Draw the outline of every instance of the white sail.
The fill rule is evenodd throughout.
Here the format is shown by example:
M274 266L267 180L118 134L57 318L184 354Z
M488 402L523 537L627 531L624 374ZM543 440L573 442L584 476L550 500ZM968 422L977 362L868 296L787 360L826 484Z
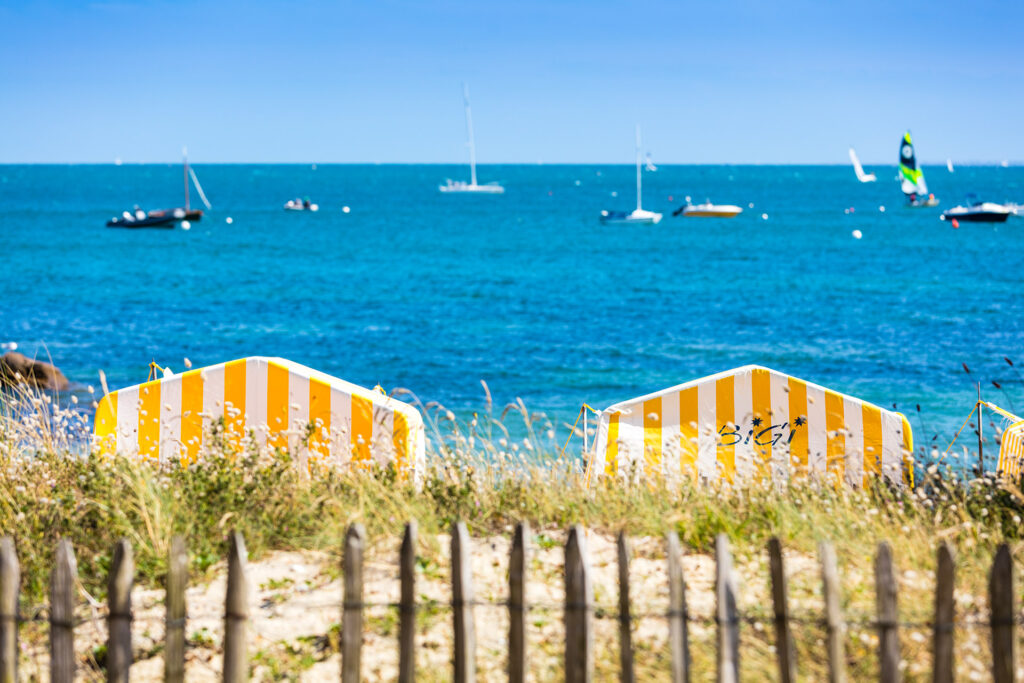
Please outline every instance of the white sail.
M475 144L470 103L469 97L468 84L464 84L464 101L470 159L471 173L471 185L476 186L477 184L475 149Z
M865 173L861 164L852 146L849 150L849 156L854 168L858 180L863 183L876 181L876 177L874 173L870 174Z
M208 210L213 209L205 194L200 184L193 168L189 165L189 170L190 176L201 199Z
M504 188L499 184L494 182L479 186L477 179L474 131L469 96L468 85L464 83L464 102L470 162L471 179L469 183L448 179L444 185L439 186L440 192L453 193L461 193L465 192L489 194L503 194Z
M954 167L951 158L947 158L946 164L948 172L950 173L954 173Z

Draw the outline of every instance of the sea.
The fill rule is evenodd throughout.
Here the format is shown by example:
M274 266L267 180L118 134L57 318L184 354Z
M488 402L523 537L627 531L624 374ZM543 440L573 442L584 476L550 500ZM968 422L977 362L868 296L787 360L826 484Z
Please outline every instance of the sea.
M849 166L663 165L643 177L643 207L665 213L657 226L605 226L598 221L602 209L631 211L636 203L633 165L486 165L479 168L480 182L501 181L504 195L442 194L437 188L446 178L467 179L467 167L438 165L194 165L212 208L187 230L126 230L105 228L106 220L135 205L149 210L183 205L183 168L176 164L0 165L0 214L3 266L0 270L0 341L59 365L84 400L103 370L111 390L146 380L151 360L177 371L252 355L281 356L367 387L402 388L465 417L485 407L485 381L497 411L517 399L553 420L564 435L584 403L597 408L741 365L760 364L906 413L919 443L944 447L974 406L979 382L984 398L1018 412L1024 409L1024 217L1001 224L962 224L958 229L938 217L970 192L993 201L1024 201L1024 167L923 167L940 208L908 208L895 180L896 166L867 167L879 181L861 185ZM672 217L687 197L744 207L735 219ZM285 201L308 196L319 212L286 212Z

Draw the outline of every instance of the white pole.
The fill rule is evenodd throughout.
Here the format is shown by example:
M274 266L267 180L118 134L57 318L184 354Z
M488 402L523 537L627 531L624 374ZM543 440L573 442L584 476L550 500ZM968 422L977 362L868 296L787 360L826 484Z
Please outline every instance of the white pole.
M464 83L464 99L468 136L471 171L471 185L476 187L477 183L475 152L475 145L472 121L470 103L469 97L468 84Z
M587 409L585 405L583 408L584 413L583 417L584 431L583 429L584 449L584 457L586 457L588 452L588 443L587 420Z
M641 169L641 133L639 123L636 126L636 174L637 196L637 211L641 211L641 196L642 192Z

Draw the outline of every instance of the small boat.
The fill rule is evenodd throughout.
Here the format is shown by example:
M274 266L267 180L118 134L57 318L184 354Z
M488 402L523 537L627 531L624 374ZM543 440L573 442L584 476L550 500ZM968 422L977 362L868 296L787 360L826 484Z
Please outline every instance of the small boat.
M946 163L947 169L949 173L954 173L954 167L951 158L947 158Z
M979 201L974 194L967 196L967 206L957 206L942 213L941 219L945 221L972 222L1005 222L1014 211L1011 207L996 203Z
M908 130L901 139L899 157L899 174L897 178L901 185L901 190L907 198L909 207L933 207L938 205L938 199L929 193L922 169L918 167L910 132Z
M645 170L651 172L655 172L658 170L656 165L653 163L652 158L650 153L648 152L645 158Z
M856 176L860 182L865 183L877 181L876 175L872 173L871 174L865 173L856 153L852 146L849 150L849 156L852 164L853 164Z
M687 196L687 204L673 212L673 216L696 217L709 217L732 218L742 213L742 208L734 205L718 205L712 204L709 200L701 204L692 204Z
M137 207L133 212L126 211L119 217L115 217L105 223L107 227L126 228L160 228L173 229L177 223L186 219L186 215L183 209L144 211Z
M637 200L636 209L630 212L602 210L600 216L601 224L657 224L662 218L662 214L642 209L641 203L642 195L642 170L641 147L641 137L640 126L636 125L636 192Z
M491 194L504 194L504 187L495 182L481 185L477 181L475 144L468 87L464 82L464 101L470 159L470 172L471 179L469 183L447 179L445 184L439 186L439 190L444 193L468 193Z
M308 211L315 212L319 210L319 206L316 204L311 202L308 197L304 199L297 198L292 200L288 200L284 205L283 209L290 211Z

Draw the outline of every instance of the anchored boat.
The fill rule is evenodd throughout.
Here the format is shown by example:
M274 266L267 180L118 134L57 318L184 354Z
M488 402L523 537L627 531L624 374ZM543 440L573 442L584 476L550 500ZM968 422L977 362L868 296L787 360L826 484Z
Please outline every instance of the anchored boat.
M1014 211L1011 207L991 202L979 201L976 195L970 193L967 197L966 205L957 206L942 213L941 219L946 221L969 222L1005 222Z
M732 218L742 213L742 208L735 205L720 205L712 204L709 200L701 204L691 204L690 197L686 197L687 204L673 212L673 216L696 217L707 217Z
M190 202L190 180L194 185L207 210L212 208L202 188L194 171L189 164L187 156L187 148L183 148L184 201L184 207L143 211L137 206L130 212L125 210L120 217L114 217L106 223L107 227L132 228L174 228L177 224L185 221L194 222L201 220L203 212L197 209L191 209Z
M856 176L860 182L864 183L871 182L875 182L877 179L874 173L869 174L865 172L853 147L849 147L849 156L852 164L853 164Z
M504 187L495 182L482 185L477 183L475 144L472 120L469 96L468 85L464 84L464 100L470 160L471 179L469 183L447 179L445 184L439 186L439 190L444 193L465 193L498 194L504 193Z
M630 212L602 210L600 219L603 224L657 224L662 218L662 214L642 209L642 170L641 147L641 138L640 125L636 126L636 192L637 200L636 209Z

